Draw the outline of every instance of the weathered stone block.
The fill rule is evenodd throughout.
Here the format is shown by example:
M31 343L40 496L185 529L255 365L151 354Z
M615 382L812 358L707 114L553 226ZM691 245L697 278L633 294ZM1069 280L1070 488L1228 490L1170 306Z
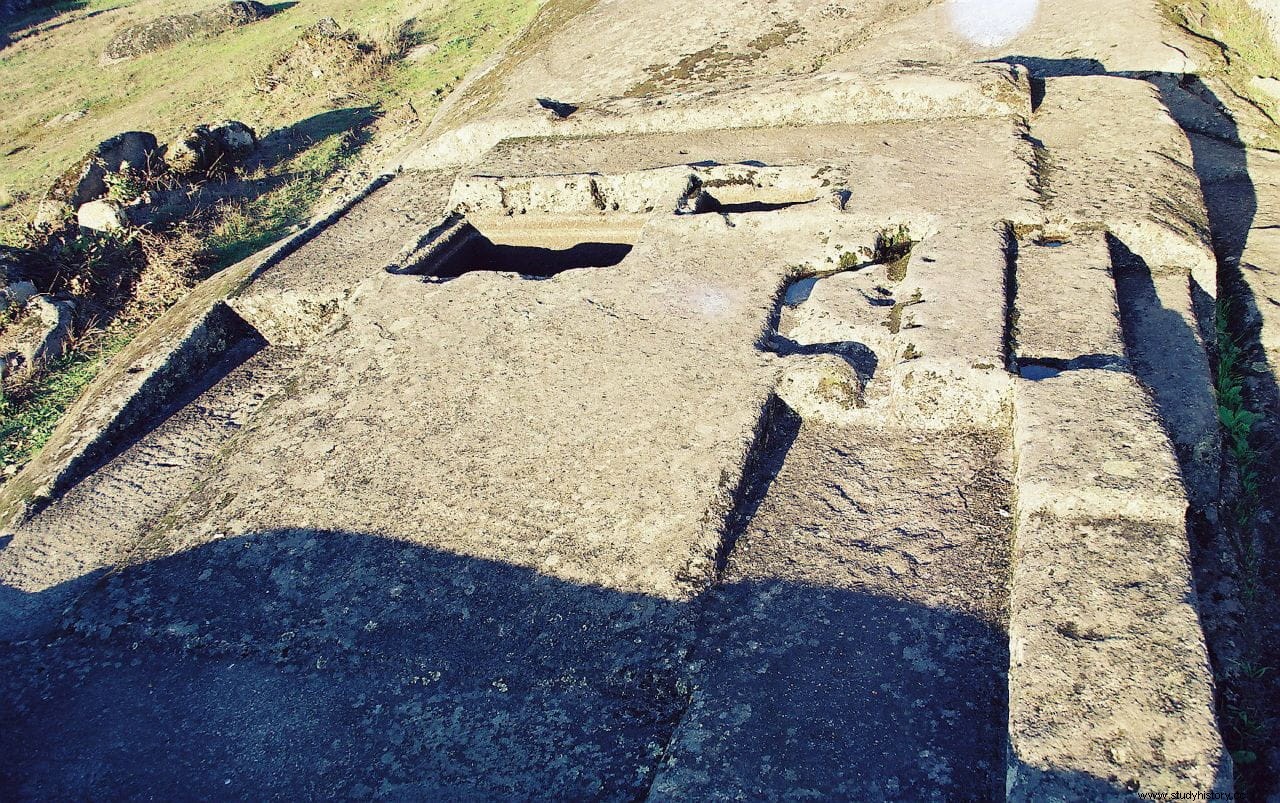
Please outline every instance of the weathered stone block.
M1144 80L1097 76L1047 79L1044 98L1032 120L1032 135L1045 146L1037 172L1045 197L1045 219L1051 224L1071 228L1106 228L1154 268L1173 266L1188 270L1205 291L1216 296L1216 261L1209 243L1208 223L1188 137L1170 115L1156 88Z
M1028 241L1018 247L1013 332L1016 359L1028 362L1078 363L1085 367L1123 366L1127 363L1110 257L1104 235L1099 232L1089 232L1058 242Z
M1019 506L1026 513L1040 513L1065 517L1123 517L1141 521L1182 524L1188 507L1176 459L1152 401L1132 374L1105 370L1072 370L1037 381L1017 380L1015 387L1015 446L1018 457Z
M1195 605L1185 528L1177 522L1154 522L1128 518L1058 517L1026 512L1020 518L1014 546L1010 622L1008 797L1014 801L1121 799L1123 789L1147 798L1152 792L1231 789L1231 768L1216 726L1211 671Z

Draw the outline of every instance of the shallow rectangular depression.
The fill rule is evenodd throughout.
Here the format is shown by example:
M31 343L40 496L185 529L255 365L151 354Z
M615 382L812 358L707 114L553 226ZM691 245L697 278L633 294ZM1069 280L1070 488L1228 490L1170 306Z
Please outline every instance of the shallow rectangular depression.
M436 227L388 269L391 273L419 275L445 281L473 271L510 272L533 278L547 278L571 269L612 267L620 263L631 251L644 219L625 215L624 219L572 216L563 218L544 216L520 219L455 215Z

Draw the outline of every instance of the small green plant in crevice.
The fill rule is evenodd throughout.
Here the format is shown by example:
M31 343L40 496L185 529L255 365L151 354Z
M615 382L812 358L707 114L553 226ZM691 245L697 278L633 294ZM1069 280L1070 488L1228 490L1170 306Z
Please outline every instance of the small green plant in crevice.
M148 187L148 180L142 173L131 170L123 170L119 172L107 173L103 178L107 190L106 199L120 203L128 203L138 198Z
M1263 506L1256 427L1262 416L1250 408L1245 382L1248 349L1236 333L1239 320L1231 300L1225 294L1219 298L1215 311L1215 329L1218 357L1214 375L1219 419L1222 428L1225 465L1222 529L1235 556L1240 597L1244 604L1243 655L1230 660L1230 669L1225 673L1223 723L1230 734L1231 755L1238 769L1235 791L1245 799L1252 799L1259 755L1270 740L1266 722L1267 676L1273 669L1257 659L1263 654L1255 643L1256 619L1259 615L1260 591L1263 587L1259 575L1262 560L1258 553L1259 515ZM1228 483L1234 475L1234 488Z
M1229 301L1220 298L1215 315L1218 361L1215 378L1219 420L1223 430L1227 452L1235 469L1238 487L1236 496L1229 508L1230 516L1228 527L1241 574L1241 592L1247 602L1256 592L1257 561L1252 530L1260 504L1260 494L1257 452L1252 443L1252 433L1261 416L1248 408L1243 379L1244 350L1231 331L1232 309Z
M1255 714L1251 713L1248 708L1240 706L1230 706L1228 710L1230 715L1230 726L1246 741L1256 739L1265 734L1265 727ZM1248 754L1253 752L1246 749L1233 752L1237 754ZM1240 763L1252 763L1246 760Z
M888 279L893 282L900 282L905 279L911 251L915 243L905 225L900 225L895 228L882 230L878 235L876 240L874 261L886 265Z

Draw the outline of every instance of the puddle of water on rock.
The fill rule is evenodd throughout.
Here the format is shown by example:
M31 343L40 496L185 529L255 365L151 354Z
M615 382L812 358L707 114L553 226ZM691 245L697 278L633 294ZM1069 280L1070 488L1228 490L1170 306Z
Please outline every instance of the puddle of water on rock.
M810 277L793 282L787 287L783 299L784 306L795 307L807 301L819 279L818 277Z
M1021 377L1034 381L1037 381L1058 376L1063 371L1051 367L1039 365L1027 365L1021 367L1019 371Z

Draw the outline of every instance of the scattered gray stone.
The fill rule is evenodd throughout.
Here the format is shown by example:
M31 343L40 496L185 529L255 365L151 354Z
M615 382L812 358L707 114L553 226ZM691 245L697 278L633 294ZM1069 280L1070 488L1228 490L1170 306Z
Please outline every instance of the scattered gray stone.
M56 200L46 199L39 203L33 222L34 227L41 230L49 230L59 228L66 224L74 214L74 210L69 203Z
M70 301L54 301L45 296L38 295L30 298L21 316L0 335L0 355L4 356L0 364L0 376L5 377L16 374L26 374L59 357L65 352L67 342L72 330L72 318L74 303Z
M199 125L181 139L167 147L166 160L170 168L182 175L207 174L224 170L251 153L257 146L257 137L253 129L239 121L228 120L214 125Z
M0 285L6 284L14 277L20 274L25 252L21 249L0 245Z
M49 128L54 128L69 124L79 120L88 115L88 111L84 109L80 109L70 112L57 115L44 123L44 127Z
M31 281L24 280L8 284L0 293L0 314L12 308L20 308L26 305L36 293L35 285Z
M255 150L258 141L257 136L253 129L241 122L232 120L226 120L210 128L209 133L221 148L225 156L237 160L246 157Z
M182 138L167 146L166 151L166 162L171 169L181 174L192 174L206 170L213 160L212 154L216 144L209 136L206 128L200 126Z
M94 231L112 231L121 229L127 226L128 220L120 206L114 202L100 199L88 202L80 207L76 213L77 223L82 228Z
M147 132L131 131L115 135L99 144L54 182L47 195L47 200L67 205L73 210L92 200L103 197L108 191L107 176L130 170L143 170L156 159L158 144L155 136ZM43 217L51 222L57 216L66 214L66 210L51 205ZM36 220L39 226L41 217L39 213Z
M405 55L406 61L415 62L421 61L435 54L439 51L439 45L434 42L430 42L413 47Z
M263 4L249 0L237 0L188 14L167 15L123 29L111 40L103 54L103 61L113 62L132 58L171 46L186 39L202 35L214 35L264 19L271 15L271 10Z
M339 23L331 17L319 19L308 31L308 33L320 36L333 38L341 36L343 32Z

